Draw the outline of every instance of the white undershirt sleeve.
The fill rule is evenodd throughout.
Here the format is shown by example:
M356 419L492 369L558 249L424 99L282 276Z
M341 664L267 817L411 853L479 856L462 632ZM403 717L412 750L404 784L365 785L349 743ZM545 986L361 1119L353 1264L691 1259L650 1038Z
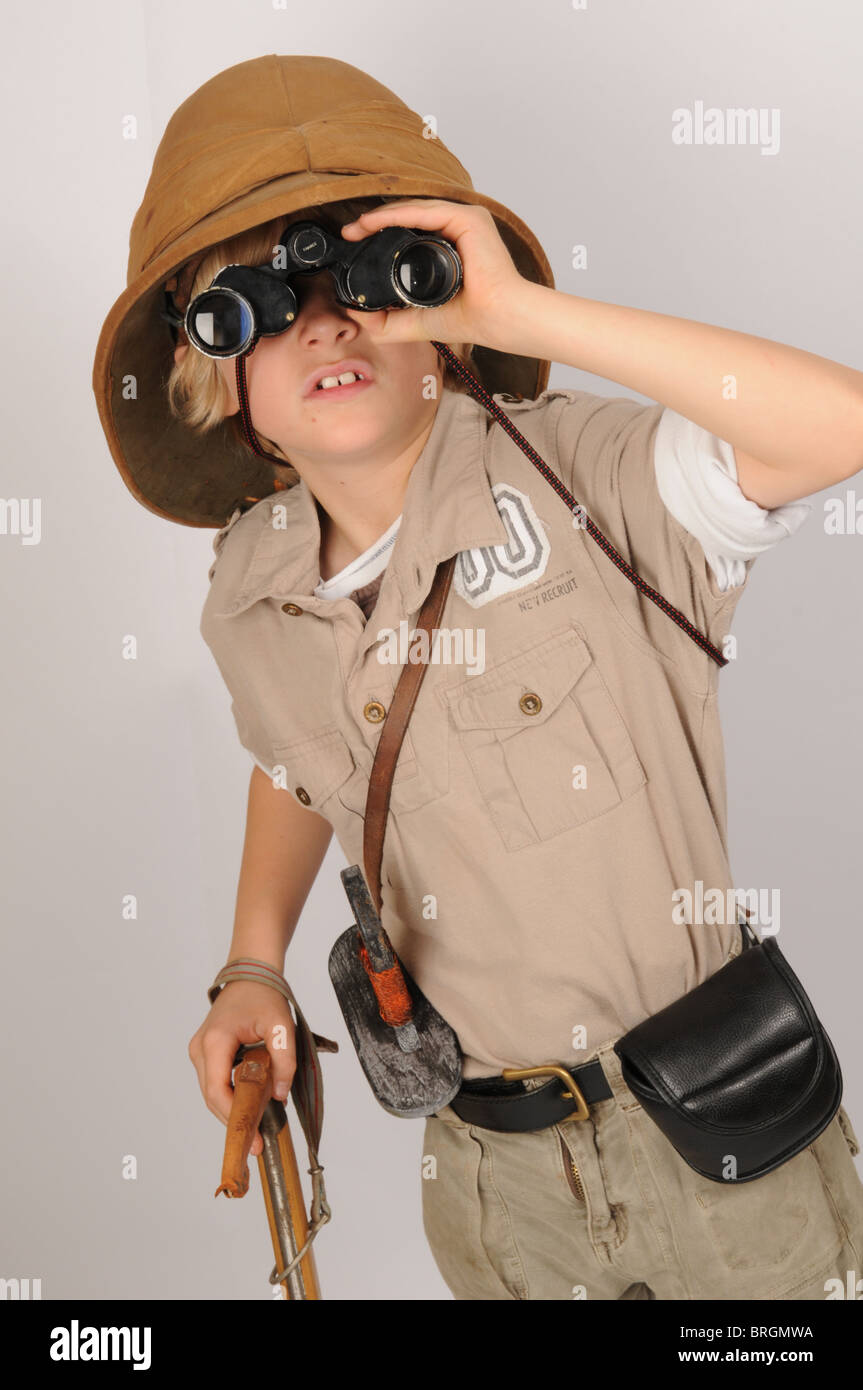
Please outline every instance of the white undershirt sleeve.
M679 523L701 543L708 563L722 592L744 583L746 560L754 558L797 531L814 506L804 498L773 509L765 509L743 495L738 483L734 448L678 413L666 407L657 426L654 461L657 485L662 501Z

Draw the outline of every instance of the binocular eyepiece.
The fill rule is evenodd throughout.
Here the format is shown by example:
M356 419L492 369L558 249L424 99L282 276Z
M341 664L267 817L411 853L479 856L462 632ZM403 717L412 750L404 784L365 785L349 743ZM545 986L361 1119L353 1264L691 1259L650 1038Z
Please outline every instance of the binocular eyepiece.
M462 286L463 272L461 258L452 242L419 229L388 226L355 243L334 236L314 221L288 225L272 264L253 267L233 264L221 268L209 287L192 299L183 317L173 308L168 295L163 316L175 325L183 323L189 342L208 357L232 358L249 351L259 336L273 336L289 329L299 310L297 295L289 282L296 276L329 270L333 278L336 299L342 304L366 312L405 307L439 307L455 296Z

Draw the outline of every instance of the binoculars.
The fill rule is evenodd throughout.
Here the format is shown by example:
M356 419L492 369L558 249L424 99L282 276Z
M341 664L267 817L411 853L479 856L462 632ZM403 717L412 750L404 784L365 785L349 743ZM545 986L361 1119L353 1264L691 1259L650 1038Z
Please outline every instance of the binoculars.
M259 337L277 335L290 327L298 312L298 299L290 283L294 276L329 270L334 280L336 300L343 305L369 312L392 308L441 306L457 294L463 282L462 260L452 242L419 229L388 226L356 243L331 235L325 228L313 222L297 222L287 227L273 264L251 267L232 263L219 270L209 287L193 298L182 316L173 306L167 291L162 316L175 326L182 325L190 343L202 353L213 358L233 358L249 352Z

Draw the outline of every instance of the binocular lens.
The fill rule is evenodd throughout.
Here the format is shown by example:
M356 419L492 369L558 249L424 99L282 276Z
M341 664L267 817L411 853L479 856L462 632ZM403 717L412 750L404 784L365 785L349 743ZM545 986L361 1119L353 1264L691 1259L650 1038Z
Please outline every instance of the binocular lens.
M193 319L189 326L192 333L215 354L220 351L234 352L250 338L254 326L251 311L246 301L238 295L219 288L203 293L198 299Z
M371 310L403 306L434 307L444 304L460 290L463 265L456 249L448 241L401 228L384 228L355 249L343 249L315 224L301 224L286 241L287 270L265 265L247 267L233 262L223 267L208 288L195 297L186 312L185 325L190 340L204 354L225 359L249 352L259 336L279 335L294 322L299 308L296 292L287 281L295 276L329 270L334 280L337 302Z
M417 242L402 252L395 267L395 275L405 295L418 306L441 304L452 295L459 282L458 266L450 252L445 247L429 242Z

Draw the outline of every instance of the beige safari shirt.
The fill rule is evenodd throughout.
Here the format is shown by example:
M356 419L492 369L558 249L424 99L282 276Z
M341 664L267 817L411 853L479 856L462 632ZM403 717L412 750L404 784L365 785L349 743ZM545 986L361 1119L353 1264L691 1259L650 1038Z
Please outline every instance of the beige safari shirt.
M400 528L368 622L354 598L318 599L320 528L313 497L304 482L262 500L219 531L200 628L228 687L241 742L300 802L330 822L348 863L362 864L363 817L370 771L381 726L374 702L388 709L416 619L440 560L459 555L435 650L414 708L394 778L382 863L383 923L408 970L459 1037L467 1079L549 1061L576 1062L699 984L723 964L737 936L736 925L680 924L671 894L732 888L727 852L724 758L717 703L720 667L617 569L502 427L472 398L444 390L429 438L408 479ZM700 545L668 512L657 491L652 450L662 407L572 390L548 390L533 402L497 397L507 414L629 563L719 647L745 584L721 593Z

